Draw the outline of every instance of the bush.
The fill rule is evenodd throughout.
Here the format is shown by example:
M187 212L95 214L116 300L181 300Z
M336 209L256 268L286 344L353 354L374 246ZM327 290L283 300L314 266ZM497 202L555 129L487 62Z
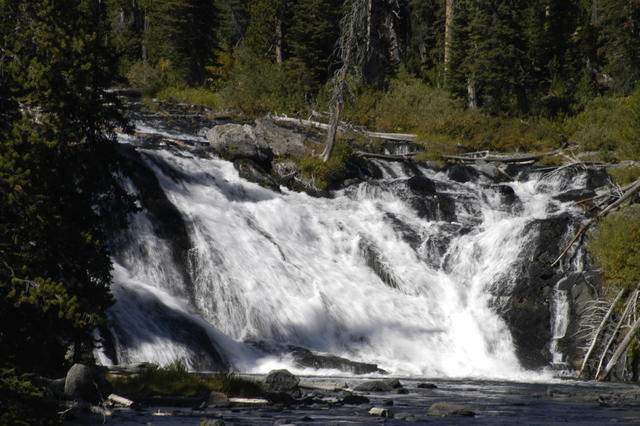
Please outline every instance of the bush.
M346 141L337 141L335 145L330 159L325 163L319 158L311 156L303 159L299 162L300 169L306 178L313 180L317 188L323 190L332 188L347 177L348 169L348 162L353 152L351 145Z
M589 102L583 111L576 116L568 120L566 127L570 140L578 141L583 151L601 151L608 152L623 151L627 141L629 131L630 113L627 100L622 98L606 97L598 97Z
M620 186L625 186L631 183L640 178L640 166L633 166L631 167L611 167L607 169L607 173L613 177L616 184Z
M263 390L260 384L231 375L223 374L206 379L201 378L198 374L189 372L182 361L177 361L165 367L154 366L137 376L123 377L110 377L109 380L114 387L114 392L133 399L150 397L154 395L173 396L183 396L192 397L203 396L214 390L223 392L230 396L251 397L263 395Z
M162 89L170 87L185 87L185 82L180 76L179 72L175 70L170 61L161 59L155 67L145 62L140 61L133 64L127 73L126 77L130 85L134 87L142 90L144 95L149 96L154 96Z
M636 287L640 282L640 206L632 206L604 218L592 232L588 247L595 260L600 267L606 283L621 287Z
M172 87L164 89L157 93L156 97L163 100L194 105L202 105L217 109L222 109L224 105L220 94L216 93L204 88L180 88Z
M221 92L225 104L234 110L252 115L260 115L268 112L289 113L308 111L312 94L312 79L302 64L295 62L289 62L279 65L257 57L249 52L242 51L238 55L237 60L228 82Z
M40 424L38 425L58 424L56 413L57 411L57 406L49 404L43 399L44 395L42 391L32 384L28 376L15 374L17 373L11 369L0 369L0 425L25 425Z

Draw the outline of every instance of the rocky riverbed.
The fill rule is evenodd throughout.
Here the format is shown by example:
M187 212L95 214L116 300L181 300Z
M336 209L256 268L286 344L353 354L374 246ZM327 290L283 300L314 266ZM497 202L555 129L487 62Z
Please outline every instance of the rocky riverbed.
M347 424L458 424L535 424L539 425L572 424L601 425L607 423L638 424L640 420L640 388L634 385L552 380L534 383L503 382L479 380L436 380L413 378L364 379L351 377L309 377L294 378L298 385L280 381L276 386L280 386L279 399L273 394L267 394L265 399L224 399L218 394L194 407L159 405L130 408L113 408L103 413L69 419L66 424L91 424L95 422L109 424L197 425L207 426L222 425ZM249 376L254 380L265 381L265 376Z

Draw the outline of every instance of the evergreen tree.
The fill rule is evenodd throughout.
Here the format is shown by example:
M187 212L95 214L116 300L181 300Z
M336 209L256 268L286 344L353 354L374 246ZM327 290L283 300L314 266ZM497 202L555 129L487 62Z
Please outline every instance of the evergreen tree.
M0 28L0 88L4 108L0 136L0 295L0 367L13 367L19 370L50 373L62 368L64 352L69 344L90 347L93 341L92 332L104 319L105 311L112 301L109 289L111 264L104 241L104 223L107 218L123 218L107 209L119 202L128 207L128 198L113 180L115 157L113 149L114 127L127 127L117 107L117 99L105 92L113 77L115 62L106 43L107 29L103 4L95 0L2 0L0 4L0 14L4 19Z
M341 14L341 0L299 0L298 4L294 7L293 12L292 22L288 32L288 44L293 57L303 62L317 82L323 82L327 79L331 59L339 31L339 22Z
M612 79L611 86L614 92L620 94L627 94L631 92L640 78L640 0L601 0L599 11L599 22L602 33L603 43L601 50L604 56L605 64L603 71Z

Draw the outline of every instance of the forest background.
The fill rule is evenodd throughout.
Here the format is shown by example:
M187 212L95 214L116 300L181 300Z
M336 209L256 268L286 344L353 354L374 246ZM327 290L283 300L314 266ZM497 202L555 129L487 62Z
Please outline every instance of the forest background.
M115 129L128 129L121 103L105 89L116 86L142 88L144 96L208 106L246 120L268 113L324 117L331 108L333 74L341 67L344 50L336 49L343 16L354 10L362 12L360 32L353 38L355 57L346 75L348 94L342 119L380 131L414 132L432 156L460 150L546 151L569 145L599 161L640 160L640 0L499 0L102 0L0 0L0 257L0 423L43 423L53 408L34 409L47 402L39 377L59 377L94 346L94 329L105 326L105 312L113 301L110 293L111 265L106 235L126 223L126 214L136 208L114 178L123 167L116 153ZM598 234L602 241L625 241L620 247L601 245L602 266L613 253L609 269L630 271L618 286L636 286L639 279L640 215L630 210ZM640 175L637 162L617 171L621 186Z

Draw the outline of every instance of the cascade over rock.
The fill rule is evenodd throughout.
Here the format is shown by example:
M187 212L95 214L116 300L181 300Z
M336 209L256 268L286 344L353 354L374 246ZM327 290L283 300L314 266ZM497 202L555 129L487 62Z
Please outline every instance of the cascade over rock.
M156 362L165 365L180 358L194 369L264 372L281 368L298 371L339 369L354 374L383 370L393 374L458 377L519 377L552 364L573 365L579 343L574 333L593 292L586 283L593 269L580 244L556 267L549 266L573 234L584 217L572 200L588 191L598 193L606 183L597 172L575 170L549 175L533 166L508 166L503 173L494 173L495 167L461 165L433 169L422 163L357 159L352 164L359 179L327 198L315 198L283 187L296 171L294 162L270 162L274 155L285 157L309 141L290 129L272 128L273 123L259 121L255 126L219 124L208 133L158 127L158 133L182 142L178 145L156 145L123 134L122 156L131 164L128 175L122 177L123 185L140 200L142 210L132 215L129 231L112 237L116 305L110 310L112 350L101 354L102 363ZM142 117L136 126L153 129Z

